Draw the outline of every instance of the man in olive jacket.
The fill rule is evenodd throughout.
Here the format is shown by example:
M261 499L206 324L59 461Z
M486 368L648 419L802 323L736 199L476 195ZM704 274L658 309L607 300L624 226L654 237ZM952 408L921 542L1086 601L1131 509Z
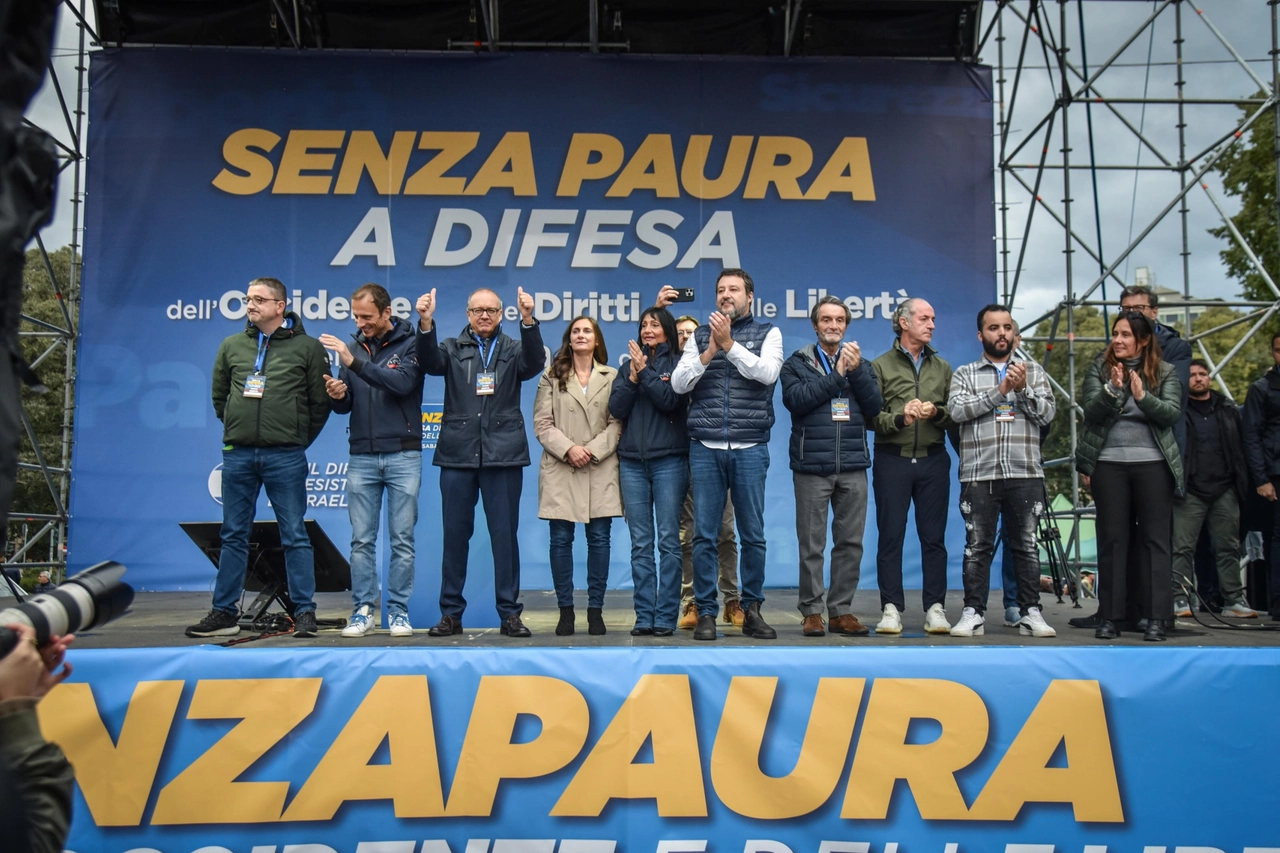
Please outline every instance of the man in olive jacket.
M324 380L329 368L328 356L319 341L307 335L297 314L286 310L285 286L275 278L259 278L250 283L246 297L247 323L244 330L223 340L213 368L212 399L216 415L224 423L222 481L223 523L220 534L222 544L211 610L203 620L185 631L191 637L231 636L238 633L238 602L243 590L248 558L248 543L259 494L264 486L278 522L297 637L316 636L314 554L304 524L308 465L305 452L322 430L331 410Z
M420 317L417 339L417 357L425 374L445 377L444 414L433 463L441 468L440 479L443 533L440 604L441 620L427 632L432 636L460 635L466 602L463 592L477 500L483 499L494 563L495 594L502 635L527 638L531 632L521 621L519 549L517 531L524 468L531 463L520 403L520 384L541 374L545 363L544 347L531 296L518 287L520 341L501 333L502 303L497 294L487 288L474 291L468 299L468 325L455 337L439 342L433 316L436 309L436 289L418 299L416 307Z
M876 628L877 633L901 634L901 616L905 603L902 581L902 555L908 512L914 500L917 530L920 536L925 628L927 633L944 634L951 630L944 610L947 559L945 536L951 480L950 459L944 444L952 369L930 345L935 324L934 308L922 299L905 299L895 312L893 322L897 337L891 349L871 362L883 396L883 409L871 425L876 434L873 468L873 489L877 508L878 543L877 566L883 616Z

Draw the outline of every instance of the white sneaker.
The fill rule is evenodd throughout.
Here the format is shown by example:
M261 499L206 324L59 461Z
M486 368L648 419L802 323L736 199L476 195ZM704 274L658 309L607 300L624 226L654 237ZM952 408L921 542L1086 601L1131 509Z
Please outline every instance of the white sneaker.
M1040 607L1030 607L1026 616L1022 617L1018 625L1020 635L1041 638L1056 637L1056 630L1044 621Z
M1258 614L1244 602L1240 601L1223 608L1221 615L1228 617L1241 618L1257 618Z
M947 620L945 610L941 604L935 604L928 609L924 625L925 632L931 634L945 634L951 632L951 625Z
M413 635L413 629L405 614L397 614L390 619L390 635L393 637L407 637Z
M372 626L370 618L370 608L366 605L361 605L353 614L347 626L342 630L341 635L350 638L363 636L370 630Z
M1015 605L1005 608L1004 627L1017 627L1022 617L1018 606Z
M883 611L883 615L881 621L874 627L877 634L901 634L902 628L900 615L895 605L891 604L885 604Z
M954 627L949 627L949 635L955 637L964 637L983 636L985 621L983 615L977 613L973 607L965 607L961 617ZM939 605L935 605L941 614L942 610ZM930 608L929 615L933 616L933 608ZM930 630L926 623L926 631ZM939 633L934 630L930 633ZM945 625L945 617L942 621Z

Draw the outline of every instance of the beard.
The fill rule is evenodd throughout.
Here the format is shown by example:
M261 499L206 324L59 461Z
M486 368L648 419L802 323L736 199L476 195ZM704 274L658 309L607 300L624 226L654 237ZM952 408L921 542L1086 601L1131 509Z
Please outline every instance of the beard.
M749 300L746 304L741 307L735 307L729 311L721 311L732 321L736 321L750 314L751 308L751 304Z
M984 339L982 343L984 351L991 359L1003 359L1011 354L1012 349L1011 342L1006 342L1005 348L1002 350L998 348L999 341L994 342L990 342Z

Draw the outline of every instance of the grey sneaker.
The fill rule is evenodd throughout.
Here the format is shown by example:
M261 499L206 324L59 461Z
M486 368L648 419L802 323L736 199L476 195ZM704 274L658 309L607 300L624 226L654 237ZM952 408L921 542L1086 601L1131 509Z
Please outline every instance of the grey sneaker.
M1258 618L1258 613L1247 605L1244 601L1239 601L1223 608L1222 615L1227 617L1242 618Z

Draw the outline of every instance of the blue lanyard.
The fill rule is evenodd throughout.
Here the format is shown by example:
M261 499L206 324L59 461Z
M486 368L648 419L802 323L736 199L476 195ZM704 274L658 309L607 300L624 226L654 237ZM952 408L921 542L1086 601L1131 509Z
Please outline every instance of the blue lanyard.
M1009 365L1009 361L1007 361L1002 364L991 363L996 367L998 374L998 384L1002 383L1005 377Z
M493 355L496 349L497 338L498 336L495 330L495 334L488 340L488 345L486 348L486 339L477 336L482 362L483 369L487 372Z
M818 355L824 367L827 374L833 373L833 363L819 344L816 349Z
M259 338L257 354L255 364L255 374L261 374L265 360L265 356L269 345L269 338L261 332L259 332Z

